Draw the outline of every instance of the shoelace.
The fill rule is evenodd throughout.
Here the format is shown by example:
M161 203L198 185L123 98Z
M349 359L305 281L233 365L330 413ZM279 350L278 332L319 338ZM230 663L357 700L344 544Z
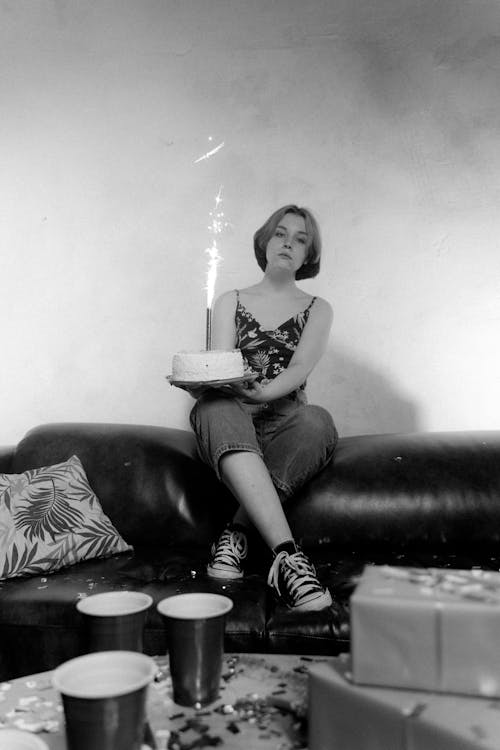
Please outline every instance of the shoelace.
M213 562L217 562L239 566L240 561L246 557L248 544L246 536L244 533L227 529L222 534L213 552Z
M280 571L282 571L284 582L288 593L293 599L298 600L307 593L314 591L323 591L317 579L314 566L302 552L297 552L292 554L282 551L276 557L271 567L268 577L268 585L272 586L282 595L279 585L279 579ZM300 588L307 587L307 591L300 592Z

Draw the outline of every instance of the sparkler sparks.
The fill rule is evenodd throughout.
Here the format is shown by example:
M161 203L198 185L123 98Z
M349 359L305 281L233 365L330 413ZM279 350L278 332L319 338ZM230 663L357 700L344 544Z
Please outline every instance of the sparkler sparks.
M218 145L214 148L198 158L193 162L196 164L204 160L206 160L217 153L219 150L223 148L225 144L224 141Z
M211 245L205 251L209 257L206 288L207 293L206 312L206 349L211 350L212 326L212 306L217 275L217 268L222 258L219 253L219 249L217 243L217 237L223 230L227 223L224 219L224 213L222 209L222 185L218 191L215 197L213 210L209 213L210 221L208 229L212 237ZM220 151L225 145L224 140L216 146L195 160L195 164L199 163L210 158ZM212 136L209 136L209 141L212 141Z
M223 230L226 225L222 208L222 185L216 195L214 201L214 207L210 214L210 222L208 227L209 231L212 235L212 243L210 247L206 248L206 252L209 256L206 287L207 297L206 350L211 349L211 316L217 273L217 268L222 258L217 243L217 237Z

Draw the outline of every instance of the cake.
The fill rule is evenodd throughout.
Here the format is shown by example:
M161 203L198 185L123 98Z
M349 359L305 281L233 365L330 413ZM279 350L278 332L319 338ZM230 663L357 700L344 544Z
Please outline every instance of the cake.
M217 380L224 380L243 377L244 373L244 362L240 349L232 350L212 350L192 352L181 352L174 354L172 362L172 381L203 382Z

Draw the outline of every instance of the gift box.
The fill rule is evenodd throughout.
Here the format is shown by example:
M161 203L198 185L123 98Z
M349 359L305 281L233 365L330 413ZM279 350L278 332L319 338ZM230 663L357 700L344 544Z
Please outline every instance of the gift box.
M357 683L495 697L500 696L500 573L478 570L467 571L430 568L419 569L384 566L366 566L351 599L351 646L353 679Z
M334 659L329 662L312 665L309 670L308 744L309 750L498 750L500 746L500 702L494 699L356 685L349 678L350 665Z

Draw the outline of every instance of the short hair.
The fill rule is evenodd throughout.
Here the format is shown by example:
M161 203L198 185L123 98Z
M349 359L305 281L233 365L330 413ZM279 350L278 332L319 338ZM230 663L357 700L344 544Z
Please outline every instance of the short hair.
M308 242L306 259L295 275L295 279L303 279L315 277L318 273L320 268L321 246L321 237L318 223L309 209L290 204L276 210L254 234L254 251L259 266L264 272L267 266L266 251L267 245L281 221L286 214L294 214L300 216L304 219Z

